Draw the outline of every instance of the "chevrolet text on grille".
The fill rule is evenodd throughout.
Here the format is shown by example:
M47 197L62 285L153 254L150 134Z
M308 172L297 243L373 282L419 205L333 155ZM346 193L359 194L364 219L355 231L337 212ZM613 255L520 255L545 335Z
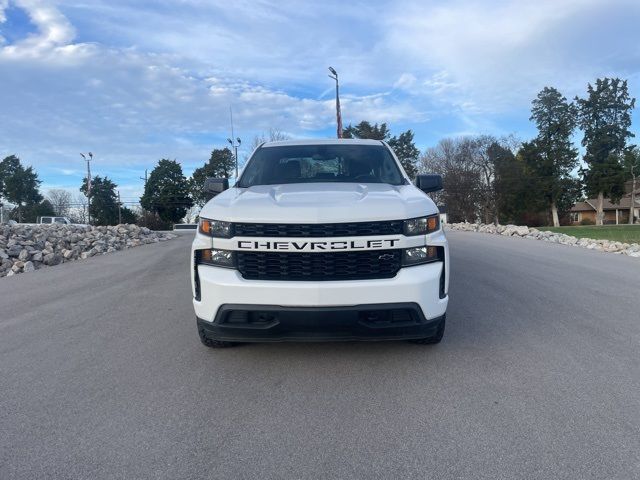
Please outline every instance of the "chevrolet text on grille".
M394 239L345 240L329 241L315 241L311 242L301 241L261 241L239 240L237 243L237 248L243 250L267 250L290 251L304 251L362 249L384 249L393 248L400 241L399 237Z

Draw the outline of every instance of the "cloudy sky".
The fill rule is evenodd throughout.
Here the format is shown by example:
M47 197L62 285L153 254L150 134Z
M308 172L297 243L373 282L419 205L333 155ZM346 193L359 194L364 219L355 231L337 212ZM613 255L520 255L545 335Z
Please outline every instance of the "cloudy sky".
M411 127L422 150L446 136L481 133L514 134L526 139L535 133L528 119L531 99L546 85L556 86L568 97L583 94L587 83L602 75L628 78L633 96L640 97L640 2L636 0L450 0L367 0L308 2L288 0L0 0L0 158L13 153L38 170L44 189L62 187L76 190L82 180L83 166L79 151L95 153L94 172L114 178L126 199L133 199L142 190L139 178L161 158L177 158L187 174L205 162L212 148L224 146L230 134L229 108L232 104L236 134L248 145L256 134L274 127L294 137L326 137L334 135L334 90L326 68L333 65L340 73L344 124L366 120L388 123L394 133ZM639 132L640 116L636 113L634 131Z

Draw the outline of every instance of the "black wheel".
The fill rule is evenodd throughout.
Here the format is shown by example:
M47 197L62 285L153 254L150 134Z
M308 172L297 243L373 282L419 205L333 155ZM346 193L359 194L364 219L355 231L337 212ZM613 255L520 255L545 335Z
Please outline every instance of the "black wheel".
M434 344L440 343L443 337L445 329L446 321L446 314L440 322L434 335L430 337L419 339L410 340L411 343L419 344L423 345Z
M198 333L202 344L210 348L230 348L238 344L234 342L221 341L213 339L207 336L206 332L202 327L198 326Z

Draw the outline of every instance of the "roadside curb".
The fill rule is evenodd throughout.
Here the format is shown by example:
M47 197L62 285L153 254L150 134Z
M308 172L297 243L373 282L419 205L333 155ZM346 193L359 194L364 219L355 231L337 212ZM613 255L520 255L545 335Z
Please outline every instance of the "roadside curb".
M601 239L579 238L564 234L532 228L526 226L508 225L500 225L462 222L464 223L450 223L446 225L447 229L459 231L465 231L526 238L594 250L610 253L622 254L632 257L640 258L640 244L636 243L625 243Z

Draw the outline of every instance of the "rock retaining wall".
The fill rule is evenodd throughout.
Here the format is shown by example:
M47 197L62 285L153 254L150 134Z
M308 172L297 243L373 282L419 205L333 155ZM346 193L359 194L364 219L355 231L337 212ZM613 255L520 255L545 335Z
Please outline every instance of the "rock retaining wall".
M164 241L175 238L175 234L151 231L147 228L128 224L113 226L43 225L1 224L0 229L0 277L37 270L44 267L143 245Z
M506 225L480 224L462 223L452 223L446 225L450 230L469 231L527 238L596 250L627 255L633 257L640 257L640 244L634 243L630 244L616 241L604 240L598 240L586 238L578 238L561 233L539 230L535 228L530 228L526 226Z

